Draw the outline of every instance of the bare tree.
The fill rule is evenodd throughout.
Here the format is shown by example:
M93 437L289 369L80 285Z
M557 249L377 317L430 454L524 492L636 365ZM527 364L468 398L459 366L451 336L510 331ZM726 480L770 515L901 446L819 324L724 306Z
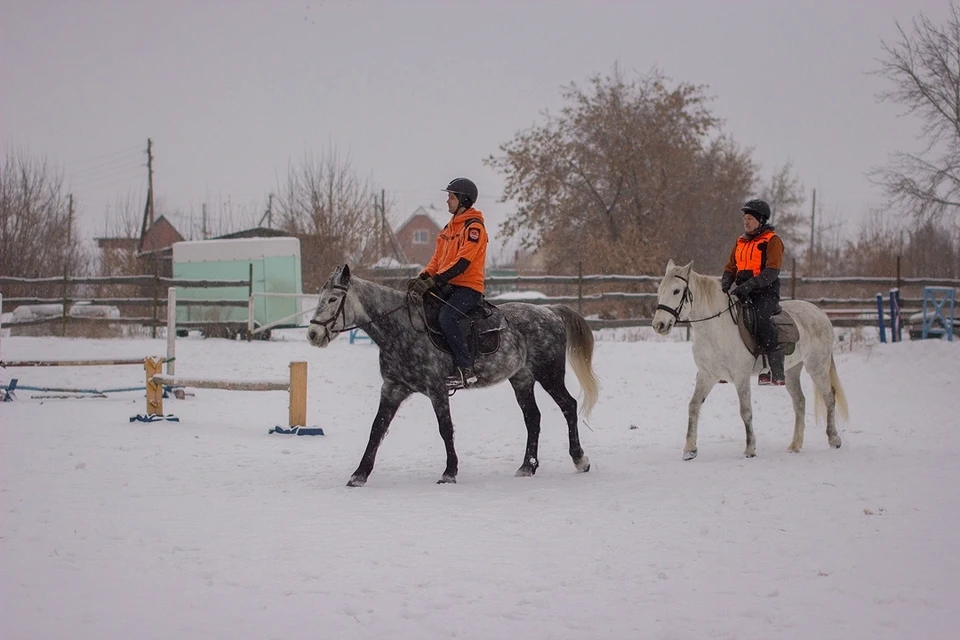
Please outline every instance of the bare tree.
M349 158L341 159L336 150L331 148L319 158L308 157L298 166L289 166L286 183L278 186L274 209L281 228L300 237L302 245L304 288L314 288L324 281L335 266L344 262L362 265L376 258L376 213L374 207L374 190L369 182L360 178L353 169Z
M593 76L586 89L571 83L562 94L568 104L556 117L546 113L546 123L521 132L500 148L504 155L485 160L506 177L503 199L517 202L517 211L500 226L506 238L518 236L524 248L538 247L550 272L573 272L578 261L590 272L658 272L669 257L720 267L743 223L735 213L757 186L757 169L748 152L720 132L720 120L709 111L704 87L682 83L670 88L668 79L656 71L629 81L616 66L610 77ZM771 191L791 208L797 194L787 169L772 180ZM789 227L793 222L793 210L788 208L779 219Z
M908 114L916 114L923 122L921 137L925 146L917 153L895 152L886 167L873 170L871 175L875 182L883 186L891 209L898 208L913 215L919 220L927 220L940 213L956 214L960 207L960 11L951 1L949 17L944 25L937 25L921 14L912 21L913 30L909 34L897 23L899 37L896 43L881 42L885 56L876 74L885 77L894 87L877 95L880 99L902 105Z
M125 195L117 197L113 205L107 207L102 236L98 240L100 245L98 270L101 275L132 275L140 273L141 268L137 258L137 248L142 217L140 196L131 191Z
M73 275L79 273L86 263L81 243L75 230L73 217L62 189L62 176L44 161L32 158L23 151L8 150L0 167L0 274L9 276L36 277L63 275L66 268Z

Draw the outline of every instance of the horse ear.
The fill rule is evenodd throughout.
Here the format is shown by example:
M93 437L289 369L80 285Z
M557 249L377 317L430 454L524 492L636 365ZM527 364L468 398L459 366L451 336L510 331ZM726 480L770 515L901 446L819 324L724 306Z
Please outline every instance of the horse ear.
M666 271L668 272L676 266L673 259L669 259L667 264L666 267Z
M350 276L350 270L348 265L344 264L341 274L341 284L345 285L349 282Z
M679 273L684 277L689 277L689 275L692 270L693 260L685 265L681 268Z

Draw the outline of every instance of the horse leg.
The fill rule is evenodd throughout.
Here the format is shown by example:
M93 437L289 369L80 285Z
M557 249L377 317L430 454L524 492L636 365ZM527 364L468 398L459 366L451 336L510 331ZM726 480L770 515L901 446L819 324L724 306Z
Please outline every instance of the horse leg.
M577 408L577 401L569 392L564 384L562 376L551 376L539 381L547 392L559 407L567 422L568 429L569 453L577 470L584 473L590 470L590 460L584 453L579 438ZM560 371L564 371L563 365L561 365Z
M691 460L697 457L697 437L699 417L702 405L717 382L717 378L705 374L702 370L698 370L696 378L695 389L688 406L688 425L683 456L683 460Z
M438 421L439 431L444 442L446 453L446 467L437 484L456 483L458 472L458 457L455 450L454 441L454 428L450 413L449 398L445 391L430 396L431 401Z
M745 427L746 441L746 445L743 457L752 458L756 456L756 441L752 423L752 408L750 382L750 374L735 382L740 406L740 414Z
M381 389L381 398L378 412L371 427L368 443L359 465L346 485L354 488L364 486L374 466L377 451L400 404L410 395L410 391L405 387L389 383L385 381Z
M836 409L837 397L831 381L831 369L833 366L832 359L827 365L818 370L818 375L811 374L816 388L824 402L826 409L826 431L829 445L834 448L840 448L842 443L840 436L838 435L836 423Z
M518 373L511 377L509 381L514 390L515 395L522 412L527 432L527 439L523 462L516 472L516 477L527 477L535 474L539 466L538 447L541 425L541 413L535 399L534 386L535 379L529 369L521 369Z
M786 373L786 388L792 400L793 407L795 412L795 426L793 438L788 448L789 452L796 453L800 451L803 445L804 432L805 428L805 397L802 390L800 376L803 366L802 362L789 369Z

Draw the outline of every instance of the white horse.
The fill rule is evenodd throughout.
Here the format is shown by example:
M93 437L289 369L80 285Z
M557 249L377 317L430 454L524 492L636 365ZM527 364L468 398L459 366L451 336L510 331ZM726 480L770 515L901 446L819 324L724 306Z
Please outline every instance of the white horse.
M698 369L694 393L689 404L687 433L683 457L685 461L697 457L697 429L701 407L714 385L721 380L731 381L737 389L741 416L746 430L745 457L752 458L756 455L756 442L752 424L751 377L760 371L760 361L745 347L733 318L732 299L721 290L718 279L693 272L691 263L680 267L671 258L658 290L658 306L651 325L658 334L667 335L677 322L691 322L693 327L692 353ZM798 300L785 300L780 305L793 319L798 328L800 337L793 354L787 356L785 361L786 389L792 399L795 416L794 436L787 450L798 453L803 446L805 401L800 382L800 374L804 364L814 384L817 415L819 420L824 403L826 407L826 433L830 447L839 448L841 444L836 425L837 413L844 420L847 416L846 399L838 377L832 353L834 339L831 321L824 312L809 302Z

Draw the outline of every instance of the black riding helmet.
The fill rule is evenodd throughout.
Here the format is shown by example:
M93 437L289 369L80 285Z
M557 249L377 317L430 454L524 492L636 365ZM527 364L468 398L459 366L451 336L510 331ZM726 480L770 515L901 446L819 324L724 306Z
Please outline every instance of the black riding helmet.
M475 183L469 179L460 177L450 181L444 191L455 194L457 196L460 203L465 209L471 208L478 198L478 189Z
M759 199L752 199L745 203L741 210L744 213L749 213L755 217L761 224L766 224L769 220L771 216L771 210L768 203Z

